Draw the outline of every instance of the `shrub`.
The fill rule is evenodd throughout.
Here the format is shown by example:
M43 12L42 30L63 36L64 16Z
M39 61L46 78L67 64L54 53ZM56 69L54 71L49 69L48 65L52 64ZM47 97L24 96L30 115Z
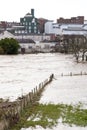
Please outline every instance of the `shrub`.
M0 44L1 52L0 50L1 53L0 54L18 54L19 45L18 41L12 38L4 38L6 39L2 39L0 40Z

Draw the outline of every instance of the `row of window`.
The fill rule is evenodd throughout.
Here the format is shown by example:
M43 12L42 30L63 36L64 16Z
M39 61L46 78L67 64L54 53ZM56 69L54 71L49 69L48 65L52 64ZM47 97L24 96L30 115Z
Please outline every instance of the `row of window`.
M32 29L32 27L30 26L28 27L25 28L27 29ZM37 29L36 25L35 27L34 25L34 29Z
M32 23L30 22L23 22L22 24L27 26L30 25L31 27ZM36 22L32 24L34 24L36 27L37 23Z
M34 30L34 33L37 33L37 30ZM31 30L29 30L29 33L31 33Z
M15 30L15 33L17 34L20 33L18 34L24 33L28 33L28 32L29 31L30 34L31 32L31 28L30 30L25 30L26 31L22 30L23 31L19 30ZM34 29L34 33L37 33L37 31L38 30Z

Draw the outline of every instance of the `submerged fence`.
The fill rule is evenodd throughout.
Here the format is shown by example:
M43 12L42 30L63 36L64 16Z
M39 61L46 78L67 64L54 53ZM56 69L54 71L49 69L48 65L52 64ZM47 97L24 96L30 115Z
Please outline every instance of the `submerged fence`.
M37 86L30 92L26 95L18 98L16 101L12 102L4 102L0 103L0 130L9 130L9 128L18 122L20 118L21 114L21 113L27 106L31 105L37 101L38 97L38 95L40 95L43 91L46 86L51 82L54 76L53 74L51 75L50 76L50 77L43 82L38 85L40 86Z
M87 75L87 72L82 72L82 71L79 73L75 73L71 72L67 74L61 73L61 76L78 76Z

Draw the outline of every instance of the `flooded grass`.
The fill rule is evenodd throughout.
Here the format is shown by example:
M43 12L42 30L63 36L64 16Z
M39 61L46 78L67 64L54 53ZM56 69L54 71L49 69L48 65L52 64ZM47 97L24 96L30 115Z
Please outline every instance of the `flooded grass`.
M18 124L13 128L10 129L13 130L20 130L22 128L34 127L38 125L43 127L44 128L48 128L46 127L52 128L54 126L58 125L59 122L58 122L61 118L61 123L63 123L67 124L71 126L74 125L83 127L87 126L87 109L81 109L81 108L80 104L79 104L75 106L71 105L59 104L55 105L55 104L36 104L32 107L34 108L27 109L22 113L23 115Z

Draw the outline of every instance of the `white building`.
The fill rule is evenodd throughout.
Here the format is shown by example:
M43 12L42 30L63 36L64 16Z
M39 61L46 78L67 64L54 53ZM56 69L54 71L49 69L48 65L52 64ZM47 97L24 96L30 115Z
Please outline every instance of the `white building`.
M47 21L45 24L45 34L61 34L62 32L62 31L59 24L55 23L52 22L54 21Z
M19 50L19 52L22 52L22 49L24 49L24 53L30 53L35 52L36 47L35 44L36 43L20 43L20 47L21 47Z
M45 33L48 34L62 35L66 35L64 34L71 35L87 35L87 24L86 23L84 24L61 24L53 23L53 21L49 21L45 23Z

